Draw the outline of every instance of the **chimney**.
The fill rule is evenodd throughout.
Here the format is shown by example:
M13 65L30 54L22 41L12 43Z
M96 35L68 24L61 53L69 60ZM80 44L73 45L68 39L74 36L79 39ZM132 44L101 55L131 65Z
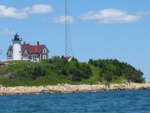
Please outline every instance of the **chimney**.
M37 41L37 46L39 46L39 41Z
M25 41L24 44L25 46Z

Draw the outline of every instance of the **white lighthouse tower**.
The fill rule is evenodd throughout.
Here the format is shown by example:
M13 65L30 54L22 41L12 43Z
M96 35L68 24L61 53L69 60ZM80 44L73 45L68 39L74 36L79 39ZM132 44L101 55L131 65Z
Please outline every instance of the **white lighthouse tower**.
M21 60L22 58L21 45L21 43L22 39L18 37L20 36L16 33L16 35L15 35L13 40L12 38L13 46L13 60Z

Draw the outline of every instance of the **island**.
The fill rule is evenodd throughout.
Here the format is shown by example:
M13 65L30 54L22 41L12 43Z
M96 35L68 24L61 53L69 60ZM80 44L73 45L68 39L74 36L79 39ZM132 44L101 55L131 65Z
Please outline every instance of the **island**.
M69 62L64 56L58 57L60 56L54 56L52 58L38 62L24 61L15 61L9 62L7 66L0 67L0 95L9 94L21 94L54 93L66 93L81 92L102 91L117 90L146 89L150 89L150 83L146 83L145 78L143 78L143 73L140 69L136 69L132 66L129 64L122 62L121 62L116 59L101 59L95 60L91 59L90 58L88 62L79 62L76 58L72 58Z

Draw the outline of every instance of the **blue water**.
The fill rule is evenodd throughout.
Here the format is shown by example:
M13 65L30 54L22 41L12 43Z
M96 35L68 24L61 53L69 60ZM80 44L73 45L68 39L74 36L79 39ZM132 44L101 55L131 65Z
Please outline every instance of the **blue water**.
M21 95L4 96L0 96L0 113L150 113L150 90L144 90L130 91L126 90L128 91L117 91L99 92L81 93L61 94L51 94Z

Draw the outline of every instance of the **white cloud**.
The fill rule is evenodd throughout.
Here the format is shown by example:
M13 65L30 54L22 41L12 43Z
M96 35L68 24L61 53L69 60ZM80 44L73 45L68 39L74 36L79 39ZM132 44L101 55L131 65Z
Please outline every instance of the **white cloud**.
M44 14L52 12L53 9L52 6L48 5L40 4L36 5L35 5L30 8L28 7L23 9L23 11L34 14Z
M0 35L14 35L15 33L15 31L12 31L6 28L1 30L0 31Z
M7 6L0 5L0 18L10 18L21 19L25 19L29 17L29 14L44 14L52 12L53 9L52 6L48 5L40 4L36 5L35 5L31 7L27 7L22 9L17 9L13 7L5 7Z
M28 17L27 13L25 12L21 12L15 8L11 7L8 7L0 5L0 18L10 18L23 19Z
M61 16L57 18L53 18L51 21L52 23L61 24L65 24L65 16ZM68 24L69 23L71 24L75 22L73 18L74 17L68 16L67 17Z
M112 8L110 9L106 9L98 11L99 12L91 11L89 12L80 16L79 18L84 21L92 20L96 20L99 21L97 22L102 24L115 23L129 23L137 21L141 18L140 16L136 15L127 14L127 13L120 10L112 9Z

